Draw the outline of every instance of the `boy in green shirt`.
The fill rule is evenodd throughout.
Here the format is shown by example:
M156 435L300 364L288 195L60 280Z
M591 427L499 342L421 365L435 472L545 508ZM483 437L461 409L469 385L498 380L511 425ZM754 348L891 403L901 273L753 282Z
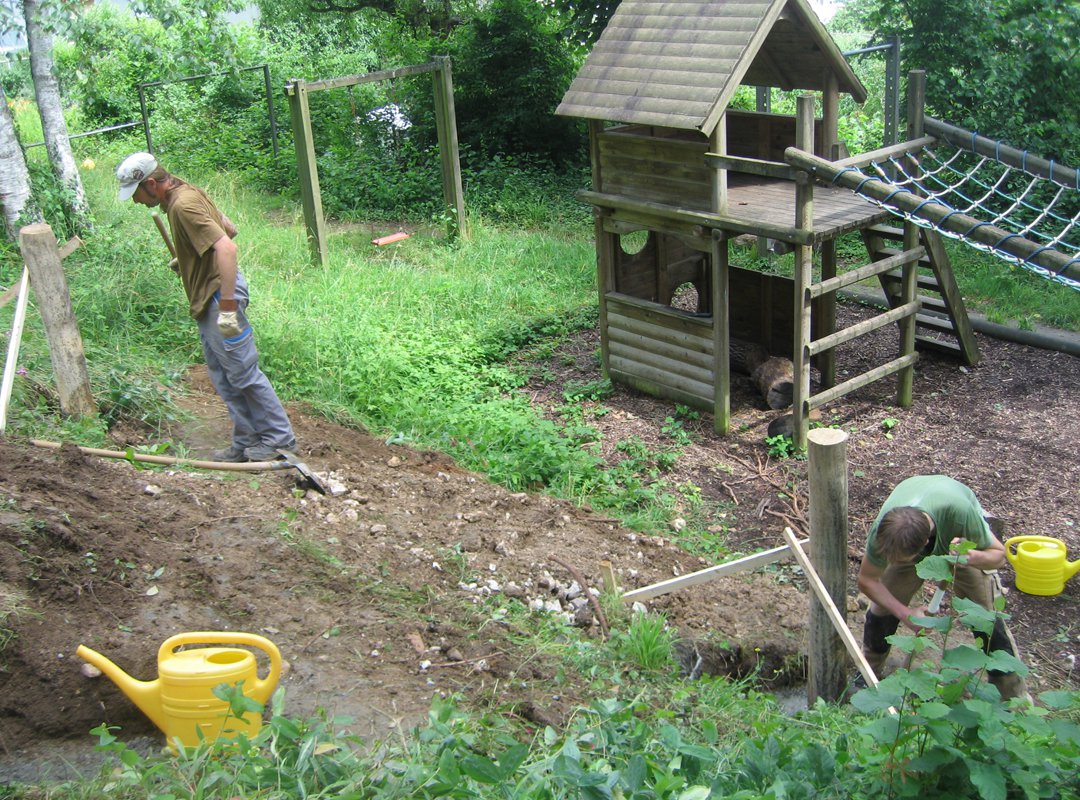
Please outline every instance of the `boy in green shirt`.
M966 554L967 563L957 565L953 587L956 596L969 599L992 611L995 597L1001 595L1001 583L996 571L1006 560L1005 546L991 530L979 501L967 486L947 476L927 475L908 478L896 486L883 505L868 535L866 549L858 577L859 588L871 601L866 617L863 638L863 652L875 672L879 675L886 662L890 647L886 639L896 631L901 621L914 631L920 630L912 618L930 616L926 605L908 606L924 581L916 574L916 564L928 555L948 555L952 546L966 540L975 543L975 548ZM998 688L1003 701L1017 696L1031 700L1023 677L1015 672L989 671L989 681ZM998 618L989 637L976 635L986 652L1001 650L1018 657L1016 645L1004 621Z

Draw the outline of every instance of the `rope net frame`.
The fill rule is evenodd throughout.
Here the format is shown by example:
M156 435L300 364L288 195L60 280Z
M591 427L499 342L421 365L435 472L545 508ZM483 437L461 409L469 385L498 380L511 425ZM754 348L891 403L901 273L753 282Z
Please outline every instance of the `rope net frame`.
M852 166L839 168L832 177L832 184L846 185L861 196L919 226L932 229L1080 292L1080 170L1066 167L934 120L934 131L949 135L911 151L868 163L864 171Z

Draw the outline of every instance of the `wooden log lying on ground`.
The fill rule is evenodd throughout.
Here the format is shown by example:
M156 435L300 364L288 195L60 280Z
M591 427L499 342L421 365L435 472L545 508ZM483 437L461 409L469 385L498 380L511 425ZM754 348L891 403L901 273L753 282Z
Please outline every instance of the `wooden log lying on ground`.
M763 345L733 338L730 342L730 362L732 369L749 375L761 393L770 409L781 409L792 405L793 385L793 363L787 358L770 356Z
M793 363L788 359L780 357L771 357L760 365L751 373L751 377L770 409L781 409L792 405L793 391Z

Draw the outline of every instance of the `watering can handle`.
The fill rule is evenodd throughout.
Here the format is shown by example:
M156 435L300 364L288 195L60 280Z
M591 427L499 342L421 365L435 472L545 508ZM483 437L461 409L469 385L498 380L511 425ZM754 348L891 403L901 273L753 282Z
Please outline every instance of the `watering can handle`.
M1062 543L1058 540L1050 537L1039 535L1022 535L1020 536L1012 537L1005 541L1004 545L1007 559L1015 565L1015 561L1018 556L1014 552L1014 546L1027 542L1040 542L1057 545Z
M172 654L175 649L186 644L237 644L250 646L263 651L269 659L269 673L265 679L260 679L258 689L267 686L272 691L280 677L282 661L278 647L264 637L254 634L239 632L211 632L203 631L177 634L164 641L159 649L158 659L159 663Z

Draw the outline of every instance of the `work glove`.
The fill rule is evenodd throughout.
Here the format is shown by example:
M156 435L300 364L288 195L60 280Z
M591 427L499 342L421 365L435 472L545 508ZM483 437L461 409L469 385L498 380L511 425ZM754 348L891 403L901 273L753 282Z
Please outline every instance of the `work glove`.
M241 333L238 317L238 311L220 311L219 309L217 322L219 331L223 337L227 339L237 336Z

